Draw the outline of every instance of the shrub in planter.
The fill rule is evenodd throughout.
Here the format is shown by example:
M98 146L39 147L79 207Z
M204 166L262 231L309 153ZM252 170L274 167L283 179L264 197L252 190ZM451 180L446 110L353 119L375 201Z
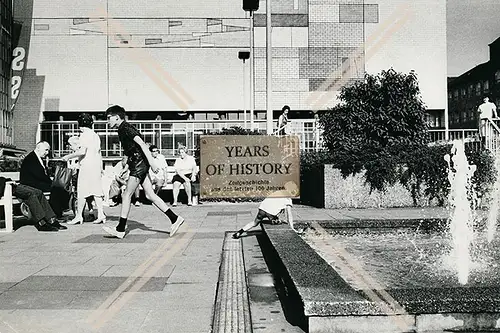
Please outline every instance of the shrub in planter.
M439 205L444 205L449 194L450 188L450 184L448 178L448 166L444 158L445 155L450 153L451 145L442 145L438 146L422 146L412 151L405 154L405 162L404 167L401 172L399 181L410 190L415 205L417 205L421 198L424 196L430 200L436 199ZM495 168L493 155L486 149L478 150L466 148L465 152L469 163L477 166L476 171L472 179L472 183L474 188L480 197L487 195L491 188L496 178L497 172Z

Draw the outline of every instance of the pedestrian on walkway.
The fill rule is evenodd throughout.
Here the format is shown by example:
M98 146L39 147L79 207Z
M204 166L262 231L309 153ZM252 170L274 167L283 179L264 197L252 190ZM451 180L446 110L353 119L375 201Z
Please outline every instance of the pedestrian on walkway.
M236 239L240 238L244 233L262 223L265 219L269 220L273 224L277 224L281 223L279 215L283 213L285 214L285 223L288 223L293 230L295 231L293 224L292 205L292 200L289 198L280 198L268 197L261 202L259 209L254 221L248 223L241 229L232 235L233 238Z
M106 112L108 123L111 128L117 128L120 141L124 150L124 154L128 157L127 162L130 172L125 191L122 196L122 204L119 223L116 228L106 227L103 228L106 232L118 238L123 238L125 235L126 224L130 209L132 195L141 183L147 199L151 201L160 210L165 213L172 223L170 236L173 236L185 220L173 212L161 198L155 193L148 173L150 168L156 173L161 170L156 164L147 145L143 140L142 134L133 126L125 120L125 109L117 104L108 108Z
M282 114L279 116L278 121L278 135L282 136L287 135L287 124L289 120L288 119L288 114L290 110L290 108L288 105L284 105L282 109Z
M106 219L103 208L102 169L101 143L99 135L92 129L93 125L93 120L91 115L87 113L83 113L78 118L78 122L79 128L82 132L79 139L80 148L76 151L62 157L65 162L74 158L79 158L79 165L77 185L77 211L73 220L67 224L83 224L83 213L87 198L93 197L97 207L98 215L97 220L93 221L94 224L105 223Z

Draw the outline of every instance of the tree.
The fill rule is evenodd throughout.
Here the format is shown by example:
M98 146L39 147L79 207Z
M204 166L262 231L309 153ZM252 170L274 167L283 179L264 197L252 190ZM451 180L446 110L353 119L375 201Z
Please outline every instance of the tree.
M387 185L395 183L398 179L398 171L404 163L403 158L406 153L427 144L426 108L421 98L417 77L413 71L408 74L398 73L393 68L376 75L366 74L364 80L342 88L339 95L340 103L327 112L321 115L319 121L324 131L324 142L332 157L335 166L340 169L344 177L358 173L365 169L366 181L370 184L371 190L375 189L383 191Z

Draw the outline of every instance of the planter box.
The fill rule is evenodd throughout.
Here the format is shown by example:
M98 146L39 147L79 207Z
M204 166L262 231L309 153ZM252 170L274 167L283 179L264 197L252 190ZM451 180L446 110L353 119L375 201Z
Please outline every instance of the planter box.
M342 208L367 208L414 207L413 201L410 192L403 186L399 183L393 186L388 187L386 192L374 191L370 194L370 186L365 183L364 173L360 173L346 178L342 177L340 170L336 169L331 165L324 165L324 207L333 209ZM425 198L417 204L420 206L437 206L436 202L430 202Z

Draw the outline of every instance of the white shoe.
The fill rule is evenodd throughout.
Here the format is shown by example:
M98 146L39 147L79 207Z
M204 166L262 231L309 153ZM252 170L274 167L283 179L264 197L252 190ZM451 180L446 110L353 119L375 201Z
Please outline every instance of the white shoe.
M92 222L94 224L99 224L103 223L102 224L106 223L106 216L102 216L104 217L99 218Z
M136 201L135 204L136 207L140 207L141 205L142 204L138 201Z
M103 229L105 231L109 234L116 237L120 239L123 239L125 235L125 232L120 232L115 229L115 228L104 226Z
M184 218L183 218L180 216L178 216L176 222L173 224L172 225L170 233L170 237L171 237L176 233L179 228L184 222Z

